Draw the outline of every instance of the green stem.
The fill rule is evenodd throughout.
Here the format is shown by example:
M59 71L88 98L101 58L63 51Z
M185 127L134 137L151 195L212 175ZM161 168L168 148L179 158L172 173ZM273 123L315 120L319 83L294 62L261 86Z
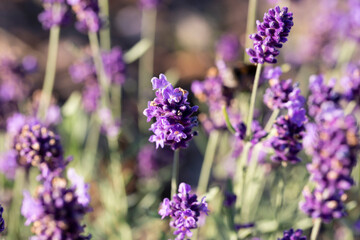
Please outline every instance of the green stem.
M214 131L210 133L210 136L208 141L204 158L204 161L201 170L198 186L198 194L201 195L205 193L207 189L209 179L211 170L215 155L220 134L218 131Z
M355 101L350 101L346 107L345 107L344 111L345 115L348 115L352 113L355 108L356 108L357 104Z
M16 171L16 179L14 188L13 193L14 194L12 200L9 216L8 229L8 239L18 239L19 235L19 229L21 216L20 215L20 210L22 202L23 197L22 193L24 189L26 176L25 171L23 168L18 168Z
M252 91L250 104L248 117L247 122L247 127L246 136L249 137L250 137L251 133L251 127L253 119L253 115L255 106L256 95L259 83L260 76L262 65L263 64L258 64L257 66L255 78L253 87Z
M149 39L150 46L146 52L142 56L139 61L139 71L138 94L138 108L139 116L142 116L142 112L146 107L147 101L150 97L148 91L150 87L150 80L153 76L154 52L154 47L156 27L156 20L157 12L156 8L152 9L144 9L142 13L141 34L141 39ZM138 127L142 131L146 131L147 129L146 125L142 124L143 120L139 117Z
M246 29L245 48L250 47L251 40L249 37L254 31L254 29L256 14L257 0L249 0L248 9L247 24ZM244 51L244 62L248 62L248 57L246 51Z
M317 236L318 236L321 224L321 218L317 218L319 219L315 219L313 228L311 234L310 240L317 240Z
M178 149L174 151L174 156L172 172L171 187L171 198L175 193L176 195L178 183L179 165L179 149Z
M37 115L38 118L43 120L46 118L47 110L50 104L51 98L52 93L55 80L56 66L58 50L59 42L60 31L60 27L56 25L50 29L50 37L49 42L47 62L42 92L39 104Z
M96 113L93 113L90 120L90 132L87 138L83 154L85 155L82 158L83 162L83 166L87 166L86 169L85 174L85 178L92 177L94 168L96 168L97 151L100 134L100 125L97 121L97 118Z
M95 66L97 76L101 87L102 93L101 102L103 107L106 107L110 105L109 94L108 96L109 85L109 81L105 73L99 45L99 43L97 33L93 32L88 32L88 36L92 53L93 59Z
M100 44L102 49L106 50L110 50L111 46L111 40L109 14L109 5L108 0L100 0L99 3L100 9L102 16L104 16L107 21L107 24L103 27L101 28L100 33Z
M223 110L223 114L225 119L226 125L229 131L233 134L237 133L236 132L235 128L232 125L230 121L229 114L228 116L227 110L225 104L222 109Z
M279 109L275 109L272 113L264 129L267 132L269 132L278 115L279 115L280 110Z

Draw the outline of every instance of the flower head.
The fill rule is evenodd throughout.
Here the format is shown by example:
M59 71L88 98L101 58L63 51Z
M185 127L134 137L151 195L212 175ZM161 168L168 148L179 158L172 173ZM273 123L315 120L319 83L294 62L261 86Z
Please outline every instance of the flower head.
M249 36L254 42L254 49L250 48L246 49L252 63L258 63L262 64L266 62L271 63L277 63L276 56L280 53L278 49L286 42L290 31L293 25L293 14L289 12L287 7L283 7L282 9L278 6L273 9L269 9L268 13L264 14L263 22L257 21L256 23L258 32Z
M169 83L164 75L161 73L159 78L153 78L151 81L154 89L156 89L156 98L152 101L147 102L149 107L144 110L144 114L149 122L152 118L156 118L156 122L152 124L150 129L155 134L151 136L149 140L151 142L155 142L157 147L166 145L170 145L173 150L182 147L187 147L187 143L197 133L192 130L193 127L197 126L197 117L192 115L198 110L197 106L191 107L187 100L188 92L180 88L175 88Z
M239 54L239 51L240 45L238 37L236 35L228 34L227 35L223 35L218 42L216 46L216 49L217 55L225 61L232 61L236 60Z
M76 15L77 21L75 27L76 27L78 31L85 33L90 32L97 32L100 30L102 23L101 19L99 15L100 10L98 2L98 0L67 0L67 2L72 8Z
M278 238L278 240L305 240L307 239L306 236L303 235L303 230L299 229L298 228L295 232L293 229L288 230L284 231L283 237L282 238Z
M70 13L70 8L64 3L66 2L61 0L51 1L43 0L43 4L44 10L43 12L39 14L38 18L40 22L41 22L44 29L50 29L54 26L62 26L66 25L70 22L71 18Z
M45 240L56 239L65 240L70 239L83 240L87 240L91 238L91 236L83 236L84 226L81 222L85 214L91 210L88 204L83 202L78 190L79 185L74 185L68 188L66 179L60 177L56 177L51 179L47 179L44 184L38 187L35 197L31 197L29 193L25 192L24 194L24 198L21 212L26 219L26 224L30 224L33 223L32 232L36 235L31 239Z
M197 196L194 194L190 194L191 189L190 185L185 183L181 183L178 190L179 194L174 194L172 200L165 198L162 203L159 210L159 215L161 215L162 219L168 216L172 218L170 225L171 227L175 228L174 235L177 235L176 240L182 240L187 237L191 237L192 235L191 229L196 229L200 214L204 214L208 215L208 211L207 204L204 197L201 201L197 201Z

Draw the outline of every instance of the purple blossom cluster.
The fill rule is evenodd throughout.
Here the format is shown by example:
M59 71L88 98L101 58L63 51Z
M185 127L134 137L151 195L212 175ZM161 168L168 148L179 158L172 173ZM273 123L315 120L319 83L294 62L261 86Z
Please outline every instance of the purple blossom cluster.
M43 0L44 11L38 16L39 20L42 24L44 29L49 29L55 26L64 26L70 23L72 19L71 12L71 8L76 16L77 21L75 25L78 31L85 33L90 32L98 32L102 25L102 21L99 15L99 10L98 0Z
M250 61L253 63L257 63L262 64L266 62L272 64L277 62L276 58L280 53L278 49L282 47L283 43L287 42L287 38L293 25L293 13L289 12L287 7L283 7L282 10L278 5L273 9L269 9L268 13L264 13L263 22L256 20L257 28L258 32L254 34L250 35L250 39L254 41L253 48L246 49L246 51L250 57Z
M197 195L191 193L191 186L185 183L181 183L178 190L179 194L174 194L172 200L165 198L162 203L159 210L159 215L161 215L162 219L169 216L173 219L170 223L171 228L175 228L174 235L177 235L176 240L182 240L187 237L191 237L192 235L191 229L196 229L198 226L198 221L201 214L206 214L207 216L209 211L205 201L205 197L199 202L197 199Z
M216 46L216 52L219 57L225 61L235 61L239 55L240 45L239 40L237 36L232 34L228 34L221 36Z
M348 101L355 101L358 105L360 102L360 69L358 64L350 64L347 68L346 74L341 80L342 85L345 90L344 94L344 98Z
M35 197L31 197L30 193L25 190L21 213L26 219L26 225L33 224L31 229L35 236L30 239L39 240L47 240L54 239L65 240L69 239L80 240L86 240L91 239L91 235L83 235L84 229L84 225L81 225L81 221L86 213L92 209L89 206L90 199L88 193L88 185L84 183L82 178L75 173L73 169L69 169L68 176L71 181L70 187L68 185L68 181L62 177L47 178L42 185L38 186Z
M3 211L4 211L3 207L0 205L0 233L4 231L5 229L5 221L2 215L3 215Z
M142 0L138 1L140 2L140 7L143 9L154 9L159 5L160 1L161 0Z
M150 142L155 142L157 149L160 145L162 148L166 145L170 145L173 150L177 149L181 147L185 148L189 142L196 133L192 130L197 124L197 117L192 115L198 110L198 106L191 107L187 99L188 95L187 91L180 88L174 88L167 80L165 75L160 74L159 78L155 77L151 80L154 91L156 88L156 98L152 101L148 101L148 107L143 112L146 117L148 122L154 118L157 120L151 126L150 130L154 133L149 139Z
M282 238L278 238L278 240L305 240L307 239L306 236L303 235L303 230L299 229L298 228L295 232L293 229L288 230L284 231L283 236Z
M204 114L199 114L199 120L207 132L210 132L214 130L222 130L226 129L226 124L224 116L223 117L222 107L226 106L230 121L235 123L239 122L241 118L237 110L232 105L233 93L231 89L227 88L224 84L223 78L215 68L211 68L209 72L208 77L203 81L194 81L192 84L191 89L194 94L199 101L205 103L209 108L208 115Z
M42 24L44 29L50 29L54 26L62 26L66 25L70 22L71 18L71 11L69 7L66 3L66 0L42 0L43 4L44 10L43 12L39 14L38 18L39 20Z
M16 152L16 159L17 165L28 169L32 166L39 167L41 174L40 179L46 179L51 175L56 176L60 175L70 160L64 158L59 136L38 121L32 120L25 123L14 137L13 142L13 148Z
M321 106L323 103L330 102L338 106L341 99L341 94L335 91L334 88L336 81L335 79L331 79L327 85L325 83L324 76L322 75L312 75L309 80L310 82L309 84L310 94L308 99L309 113L310 116L315 117L321 112Z
M95 66L93 60L90 55L86 57L69 67L69 72L73 81L76 83L84 83L83 96L83 105L85 110L90 113L95 111L98 109L101 96L101 91L96 72ZM106 75L108 80L112 83L118 85L122 85L125 81L125 64L122 52L118 47L114 47L111 51L105 52L107 51L102 52L102 59Z
M22 58L22 61L17 61L11 58L5 57L0 57L0 129L4 130L6 127L6 122L9 117L18 111L18 106L19 102L25 99L29 94L28 78L30 74L36 71L37 67L37 63L36 59L30 56Z
M167 148L161 149L156 150L153 145L144 145L140 150L137 156L138 168L138 173L140 177L145 178L150 178L156 176L158 170L165 166L170 164L172 159L172 158L168 156L172 156L173 154L171 150Z
M359 129L355 118L351 115L345 115L343 110L330 105L322 106L322 111L314 124L307 128L310 132L306 133L306 152L312 155L312 163L308 164L307 167L316 186L312 193L308 190L304 191L305 201L300 204L302 210L313 218L320 218L325 222L329 222L335 218L342 218L345 214L345 209L342 201L346 199L345 191L350 189L354 182L351 176L351 172L357 161L357 155L359 151Z
M67 2L72 8L76 16L77 21L75 25L78 31L85 33L90 32L98 32L101 27L102 23L99 13L100 9L99 8L98 0L67 0Z

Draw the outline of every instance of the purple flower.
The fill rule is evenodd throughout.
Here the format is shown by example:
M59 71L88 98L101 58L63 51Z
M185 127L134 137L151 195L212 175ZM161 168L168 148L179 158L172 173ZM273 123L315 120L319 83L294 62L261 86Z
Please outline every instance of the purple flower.
M305 240L307 239L306 236L303 235L303 230L299 229L298 228L295 232L293 229L288 230L284 231L283 236L282 238L278 238L278 240Z
M97 32L101 29L102 22L99 15L100 8L99 10L98 0L67 0L67 2L72 8L75 13L77 20L75 27L76 27L78 31L85 33L90 32Z
M216 46L216 52L219 57L225 61L235 61L237 58L239 54L240 45L239 40L237 36L232 34L226 34L221 37Z
M34 198L27 192L24 193L24 198L21 211L26 220L26 224L32 224L33 222L32 231L36 236L32 237L32 239L42 240L47 239L59 239L64 240L69 239L86 240L91 238L91 236L83 236L84 226L81 222L85 214L91 210L88 204L85 204L78 195L78 188L84 186L74 185L68 189L66 179L60 177L56 177L51 179L47 179L44 184L38 187L36 194Z
M102 54L102 58L105 72L108 77L111 81L111 82L115 84L120 85L124 84L125 80L125 63L124 61L122 52L120 48L116 47L115 47L110 50L112 51L104 52Z
M138 172L140 176L140 177L147 178L154 177L159 169L165 166L170 164L171 162L172 151L168 148L160 149L156 150L153 145L148 144L148 145L143 146L140 150L137 157L138 167Z
M51 174L60 174L70 160L71 159L64 159L62 147L60 141L60 137L36 120L32 120L22 126L18 134L14 136L13 143L13 149L17 152L16 160L18 165L27 168L31 166L35 166L39 168L41 172L41 178L47 178Z
M83 105L84 109L89 113L95 112L98 107L101 96L101 90L99 85L96 81L92 82L88 81L84 87L82 95Z
M235 204L237 197L234 193L229 192L225 192L224 206L227 207L231 207Z
M197 106L190 107L189 103L187 100L188 92L180 88L174 88L166 79L165 75L161 74L159 78L153 78L151 81L153 85L153 89L157 89L156 94L156 98L152 101L148 101L148 108L144 109L144 114L147 118L148 123L152 118L156 118L156 122L152 124L150 129L154 134L149 139L150 142L155 142L157 149L160 145L163 149L164 145L170 145L173 150L183 147L187 147L187 144L197 132L192 132L193 127L197 126L197 118L193 114L198 110Z
M160 1L161 0L139 0L140 2L140 4L141 8L146 9L153 9L157 7Z
M310 81L309 88L311 93L308 99L309 113L311 116L315 117L320 111L321 113L321 105L326 102L331 102L335 104L337 106L341 98L341 94L338 93L334 91L334 88L336 81L335 79L331 79L329 83L326 86L323 75L312 75L309 80Z
M282 71L281 67L274 67L274 68L270 66L266 66L265 65L264 70L262 74L262 78L269 80L272 79L279 79L283 72Z
M2 215L3 215L3 211L4 211L3 207L0 205L0 233L4 231L5 229L5 221Z
M250 223L236 224L235 224L234 228L235 226L235 230L240 231L238 230L252 228L255 226L255 223L251 222Z
M293 122L291 118L287 115L288 116L282 116L277 119L274 125L276 132L275 136L270 139L270 143L271 147L275 150L275 154L271 158L272 161L279 162L284 162L297 163L301 161L301 159L297 157L297 154L303 149L301 141L305 132L304 122L301 124L297 124L300 122ZM305 117L299 119L307 119Z
M360 101L360 69L358 65L353 64L349 64L346 75L342 78L341 82L343 87L345 91L344 94L345 99L349 101L355 100L359 105Z
M170 223L171 228L175 228L174 235L177 235L176 240L182 240L187 237L191 237L192 235L191 229L196 229L200 214L204 214L208 215L208 211L207 204L205 201L205 197L200 201L197 200L197 196L194 194L190 194L191 187L185 183L181 183L178 190L179 194L174 194L172 200L165 198L162 203L158 212L162 219L169 216L173 219Z
M15 178L15 173L18 166L17 163L16 158L17 160L17 153L16 151L11 149L11 150L8 151L0 155L0 172L4 174L8 179L10 179L14 180Z
M39 14L38 18L39 20L42 24L43 28L47 30L52 28L54 26L63 26L67 25L70 21L71 17L70 14L70 10L68 6L63 2L65 1L43 1L44 10L43 12Z
M306 144L307 152L312 155L312 162L306 166L311 175L311 179L316 183L315 191L311 192L305 189L304 194L305 200L300 205L302 210L313 218L322 218L325 222L329 222L334 218L342 218L345 214L345 209L342 201L346 199L345 191L350 189L354 182L351 176L351 172L356 163L358 153L360 148L359 141L358 128L356 120L352 115L345 115L342 110L337 108L332 105L323 105L322 108L316 119L316 123L307 126L309 136L305 138L309 142Z
M101 124L101 129L102 133L110 137L114 137L118 136L120 129L120 122L118 119L114 119L113 115L110 109L106 108L103 108L99 109L98 113Z
M268 13L264 14L263 22L256 21L258 33L250 35L250 39L254 40L254 49L250 48L246 49L246 51L250 57L250 61L253 63L258 63L262 64L266 62L271 63L277 63L276 56L280 53L278 49L286 42L290 31L293 25L293 14L289 12L287 7L281 8L278 6L273 9L269 9Z
M70 180L72 184L71 186L76 189L75 192L76 196L78 200L78 203L85 207L89 205L90 203L89 186L90 185L85 183L83 177L77 174L75 170L76 169L70 168L67 172L67 176Z

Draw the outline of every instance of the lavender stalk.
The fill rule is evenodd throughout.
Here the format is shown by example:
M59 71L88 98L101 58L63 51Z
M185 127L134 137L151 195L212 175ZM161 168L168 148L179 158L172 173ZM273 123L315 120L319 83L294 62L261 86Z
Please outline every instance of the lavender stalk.
M172 197L176 193L179 174L179 149L178 149L174 151L174 155L172 171L171 188L171 195Z

